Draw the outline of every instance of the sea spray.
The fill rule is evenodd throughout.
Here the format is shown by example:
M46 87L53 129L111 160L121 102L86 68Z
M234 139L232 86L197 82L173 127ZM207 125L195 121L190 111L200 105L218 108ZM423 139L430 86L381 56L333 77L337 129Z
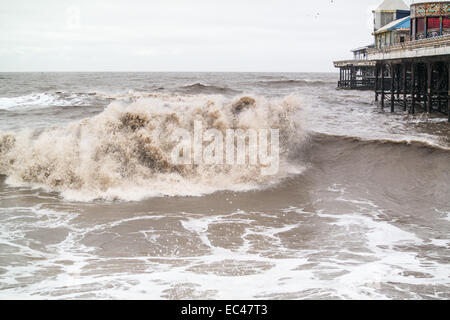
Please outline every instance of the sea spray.
M304 122L304 110L298 98L294 96L272 101L259 97L242 97L229 100L222 96L188 96L155 94L130 103L119 101L113 102L99 115L72 123L64 127L52 127L39 132L24 131L14 134L0 133L0 173L6 175L9 184L36 186L59 192L68 199L83 201L102 199L139 200L146 197L159 196L197 196L221 190L248 190L275 183L288 175L292 166L288 164L291 153L305 139ZM179 165L171 162L171 154L177 143L173 138L173 133L181 128L192 131L196 122L208 129L214 129L226 135L226 131L232 129L246 130L275 129L279 131L280 169L276 176L261 175L261 169L267 167L267 163L224 164L216 165L197 163ZM208 142L203 142L205 148Z

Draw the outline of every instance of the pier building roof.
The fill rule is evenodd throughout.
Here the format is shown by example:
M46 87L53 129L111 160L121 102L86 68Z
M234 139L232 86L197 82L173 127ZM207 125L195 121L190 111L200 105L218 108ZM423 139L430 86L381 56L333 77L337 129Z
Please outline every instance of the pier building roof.
M409 29L410 27L410 17L408 16L394 21L393 21L381 28L376 31L375 34L378 34L390 31L404 29Z
M388 11L394 12L395 11L402 10L409 11L410 9L408 5L407 6L403 0L385 0L375 11L375 12Z

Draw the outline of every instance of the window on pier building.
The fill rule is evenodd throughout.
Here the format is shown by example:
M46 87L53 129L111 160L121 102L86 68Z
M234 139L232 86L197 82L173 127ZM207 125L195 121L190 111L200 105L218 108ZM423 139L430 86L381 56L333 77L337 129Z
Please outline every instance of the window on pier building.
M389 12L382 12L380 18L381 26L384 26L395 20L395 13Z
M440 28L440 18L438 17L430 17L427 19L428 29L435 29L439 30Z
M450 18L448 15L447 17L443 17L443 29L450 29Z
M417 21L417 29L416 27L417 33L424 33L425 29L425 23L424 18L418 18Z

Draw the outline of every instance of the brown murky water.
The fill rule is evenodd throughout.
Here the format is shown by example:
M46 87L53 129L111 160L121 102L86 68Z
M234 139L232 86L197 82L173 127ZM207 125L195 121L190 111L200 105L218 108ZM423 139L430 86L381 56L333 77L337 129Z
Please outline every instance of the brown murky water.
M444 121L400 114L384 114L369 103L372 93L334 92L334 75L293 74L277 75L144 75L147 86L164 87L168 94L190 94L199 99L199 94L218 94L230 100L240 91L257 96L264 94L269 100L292 94L299 96L304 110L304 138L289 156L289 167L297 169L271 183L254 180L244 188L232 183L216 190L209 185L197 194L199 183L192 181L191 196L180 195L189 184L177 185L169 179L166 186L174 185L172 194L165 189L156 190L167 196L151 195L156 189L139 191L136 200L126 187L116 200L73 199L50 185L41 187L11 179L15 172L0 175L0 298L42 298L59 299L104 298L171 299L367 299L371 298L390 299L450 299L450 293L450 176L449 125ZM28 101L19 106L16 95L2 95L17 106L0 111L0 130L20 137L23 127L43 129L50 114L56 125L65 128L67 123L100 114L111 101L97 93L102 90L89 83L98 98L89 95L75 103L67 97L57 98L68 102L69 106L30 105ZM57 87L63 75L47 75L49 81L62 91L69 89ZM80 75L66 75L64 83L78 83ZM125 90L124 84L119 85L115 79L99 81L108 88L108 81ZM212 84L207 93L202 86L189 86L198 82ZM125 93L127 98L140 99L139 93ZM137 91L152 90L125 83ZM89 92L83 88L71 89L76 92ZM36 134L27 141L36 141Z

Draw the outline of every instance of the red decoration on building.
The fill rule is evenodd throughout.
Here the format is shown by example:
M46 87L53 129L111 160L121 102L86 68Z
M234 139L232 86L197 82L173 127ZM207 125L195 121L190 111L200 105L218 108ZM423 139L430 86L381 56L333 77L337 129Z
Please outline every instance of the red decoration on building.
M424 18L417 18L417 32L420 33L424 33L425 29L425 22Z
M428 30L432 29L436 29L439 30L440 28L440 18L438 17L430 17L427 19L428 29Z

